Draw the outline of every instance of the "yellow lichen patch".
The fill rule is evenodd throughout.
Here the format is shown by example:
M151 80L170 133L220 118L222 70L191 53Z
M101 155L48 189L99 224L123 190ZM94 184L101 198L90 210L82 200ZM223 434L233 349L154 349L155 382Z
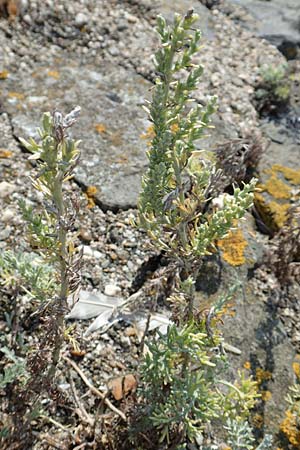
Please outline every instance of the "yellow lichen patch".
M290 443L297 448L300 448L300 435L299 424L297 419L297 415L292 412L293 411L288 410L285 414L286 416L284 420L282 422L280 426L281 431L285 434Z
M15 98L19 100L23 100L24 98L24 94L16 92L9 92L8 95L9 98Z
M105 133L107 130L106 124L105 126L103 123L98 123L100 124L96 124L95 127L96 131L100 134Z
M266 402L272 398L272 393L270 391L266 390L265 390L261 392L261 397L264 402Z
M242 230L238 229L239 230L231 231L224 239L218 240L217 244L222 251L222 255L224 260L233 266L239 266L245 263L244 251L248 244L243 234Z
M250 361L246 361L243 366L245 369L250 370L251 369L251 365Z
M256 380L259 385L266 381L270 380L272 378L272 374L270 371L264 370L261 368L257 368L256 371Z
M293 185L300 186L300 169L294 169L277 164L274 164L271 168L264 171L269 177L265 183L259 185L260 192L255 192L255 204L265 224L274 231L278 231L285 223L287 218L287 214L293 195Z
M278 172L282 173L282 174L286 180L290 181L293 185L299 185L300 183L300 169L293 169L277 164L276 164L272 166L272 170Z
M146 131L146 133L141 134L140 137L142 139L150 140L154 138L155 134L154 130L154 126L152 125L148 126L148 127Z
M291 196L291 188L277 177L276 174L272 174L270 178L267 180L265 184L257 186L264 191L268 192L273 198L278 199L289 199Z
M292 364L293 370L298 379L300 379L300 363L296 362L295 362Z
M270 227L272 230L276 231L280 229L285 223L287 219L287 212L290 206L290 203L281 203L277 201L269 201L265 199L263 195L259 193L255 193L254 199L256 208L261 215L266 225Z
M9 150L4 149L0 148L0 158L8 158L12 156L12 152Z
M85 194L85 195L87 199L88 203L87 207L90 209L94 207L95 205L95 200L94 198L97 192L98 191L96 186L88 186L86 191Z
M60 75L58 71L53 70L49 70L47 73L47 75L55 79L59 79L60 77Z
M9 74L10 73L6 70L2 70L4 71L0 71L0 79L4 80L7 79L7 78Z

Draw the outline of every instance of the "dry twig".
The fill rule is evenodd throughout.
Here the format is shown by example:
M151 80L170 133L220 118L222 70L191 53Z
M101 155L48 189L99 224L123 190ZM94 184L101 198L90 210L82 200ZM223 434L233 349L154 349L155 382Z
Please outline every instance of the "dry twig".
M63 358L66 362L72 366L74 370L78 373L81 378L91 391L97 396L101 398L108 407L126 422L126 417L124 413L122 412L111 403L109 399L106 398L106 394L103 393L93 386L82 371L78 366L76 363L66 356L63 356Z

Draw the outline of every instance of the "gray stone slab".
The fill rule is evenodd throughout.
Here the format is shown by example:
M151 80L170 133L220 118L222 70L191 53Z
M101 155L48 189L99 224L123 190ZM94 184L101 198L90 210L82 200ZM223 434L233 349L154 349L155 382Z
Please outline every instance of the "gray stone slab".
M229 2L245 7L255 20L250 27L255 32L261 37L268 39L273 44L279 47L285 43L288 44L300 45L300 31L299 27L300 15L300 5L299 0L273 0L269 1L253 0L231 0Z
M105 207L113 210L135 207L140 188L141 176L146 166L146 140L141 138L148 125L146 114L141 107L151 84L133 71L105 62L100 67L82 66L78 62L72 61L65 63L61 61L46 67L39 67L28 77L22 77L22 73L12 74L2 82L1 98L2 108L11 115L15 135L25 137L34 136L36 127L39 123L43 111L51 111L55 108L67 112L77 104L81 106L82 112L80 119L72 131L74 136L81 140L81 160L76 172L76 181L85 186L94 185L97 189L96 199Z

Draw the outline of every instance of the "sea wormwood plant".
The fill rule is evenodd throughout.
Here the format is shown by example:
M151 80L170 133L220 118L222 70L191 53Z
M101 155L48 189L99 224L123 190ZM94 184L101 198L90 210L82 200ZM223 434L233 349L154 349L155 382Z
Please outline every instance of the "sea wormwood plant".
M183 17L176 15L172 26L168 26L163 16L157 17L157 29L162 43L154 58L157 77L151 100L145 108L152 124L153 137L148 153L149 167L144 177L138 207L138 224L148 233L153 246L165 252L178 272L176 289L171 298L177 312L174 316L176 325L169 327L166 337L159 335L158 340L148 344L150 350L142 367L142 379L145 383L144 396L150 410L146 408L153 426L160 430L160 441L169 442L174 438L178 444L185 442L186 437L192 439L215 417L222 415L226 417L236 416L242 421L246 419L248 410L243 414L237 414L238 404L248 399L252 406L256 395L254 383L243 380L241 389L226 382L227 388L237 393L236 407L228 407L229 400L217 385L220 369L218 362L223 361L222 339L216 326L218 315L223 308L212 307L205 321L195 313L195 281L204 256L214 251L216 241L224 237L232 228L235 221L241 218L252 204L253 194L256 180L252 180L241 188L233 187L233 195L225 196L221 206L213 208L211 200L221 194L218 188L221 172L202 158L196 144L209 126L210 118L215 110L216 98L211 98L204 109L191 97L203 72L202 67L193 63L193 56L199 49L200 31L191 29L198 17L190 11Z
M201 66L193 64L192 57L199 50L200 30L190 34L190 29L197 19L196 14L188 13L184 18L176 14L173 26L169 27L160 15L157 20L157 29L160 36L162 45L155 55L155 68L158 75L152 97L152 101L146 108L153 126L154 136L148 153L149 168L143 179L143 185L138 207L138 217L140 226L146 230L154 245L165 252L178 266L182 267L185 278L184 292L188 294L191 314L193 310L193 297L195 277L203 257L213 251L215 242L225 236L233 226L234 221L241 218L252 204L255 179L241 189L234 188L233 195L225 197L221 208L214 209L209 207L216 185L221 174L213 165L200 158L200 153L196 146L196 141L203 137L205 131L209 126L210 117L215 110L216 98L209 99L206 109L199 105L188 107L194 99L190 96L196 87L203 70Z
M9 274L18 271L21 279L33 282L32 298L39 302L33 314L41 318L43 324L36 350L31 347L31 352L27 359L28 380L24 387L17 386L15 398L14 413L14 419L20 422L20 418L25 412L36 410L39 398L44 391L53 392L53 383L62 345L65 337L64 322L64 317L68 309L68 300L76 291L80 282L80 274L81 256L80 252L76 252L70 232L73 226L79 206L78 201L65 191L63 187L64 183L71 178L79 157L78 141L73 140L67 135L67 131L76 121L80 113L80 107L77 107L65 116L56 110L53 114L48 112L43 114L42 128L38 130L40 138L39 144L31 137L28 142L21 138L22 145L33 154L28 159L36 161L36 175L31 178L32 184L36 190L42 193L42 206L28 206L24 200L20 205L27 225L29 241L40 258L39 264L44 264L51 269L51 277L45 285L37 282L30 270L25 270L24 265L16 260L8 253L1 263L5 277L4 282L12 282ZM14 423L15 433L21 433L19 428L30 422L30 413L22 423Z

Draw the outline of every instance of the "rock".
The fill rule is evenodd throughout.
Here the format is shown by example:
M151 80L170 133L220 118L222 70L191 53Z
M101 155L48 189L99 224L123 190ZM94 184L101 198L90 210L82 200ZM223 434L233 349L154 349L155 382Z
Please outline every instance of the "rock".
M224 321L224 332L225 340L241 350L241 356L230 355L232 378L236 376L238 370L244 365L258 382L261 392L269 392L268 398L261 402L260 409L263 420L264 431L276 433L286 408L283 398L288 394L288 387L294 383L294 375L292 369L292 364L295 356L295 352L277 315L276 308L272 304L272 296L264 301L251 293L251 285L244 286L244 295L239 297L234 309L235 313L234 317L227 316Z
M300 146L295 139L295 135L288 130L282 123L266 122L261 127L263 134L270 142L263 154L259 163L258 168L260 176L260 181L258 187L261 190L255 193L255 205L264 223L271 232L279 230L284 224L287 218L287 211L295 200L299 198L300 186L300 171L299 154Z
M1 181L3 182L0 182L0 198L3 198L7 197L12 194L12 193L16 191L16 186L13 184L5 181Z
M32 23L32 19L30 15L29 14L25 14L23 17L24 22L28 25L31 25Z
M100 252L96 250L91 248L90 246L86 245L84 245L83 248L83 256L91 257L94 258L99 259L103 258L103 254Z
M43 111L52 111L57 107L66 114L72 106L79 104L82 109L82 114L72 132L82 143L81 163L76 169L75 179L85 187L92 186L96 188L95 200L105 209L119 210L136 206L142 175L146 166L146 140L141 138L147 127L147 120L141 106L151 84L131 70L127 70L106 61L98 68L91 66L83 66L77 61L69 61L67 65L57 65L49 60L48 67L40 67L35 70L35 76L24 77L17 73L5 81L1 96L5 104L3 108L12 114L12 122L15 134L28 139L31 135L37 137L36 132ZM39 94L47 89L48 101ZM28 99L35 98L34 106ZM14 97L9 96L13 89ZM50 69L55 66L55 71Z
M120 287L114 284L107 284L105 287L104 292L106 295L111 296L115 296L119 294L120 294L121 290Z
M299 50L300 38L300 32L299 25L300 17L299 0L274 0L270 1L252 0L229 0L233 3L244 7L250 16L252 16L252 20L242 22L242 24L262 38L266 39L274 45L285 55L287 59L292 59L296 58Z
M135 377L131 374L129 374L122 377L123 376L119 377L113 379L108 382L108 388L111 392L115 400L120 400L124 398L125 396L131 392L135 391L137 387L137 381Z
M0 241L4 241L7 240L10 235L12 231L12 228L9 226L4 227L6 228L0 229Z
M77 14L75 18L75 25L79 28L81 28L85 26L89 21L89 19L86 14L80 12L80 13Z
M16 212L12 209L10 208L6 208L3 212L1 216L1 219L3 223L8 223L12 222L16 215Z
M292 365L295 355L295 351L287 334L287 330L281 322L279 311L273 300L274 294L274 287L271 283L262 286L255 277L255 267L261 264L266 246L267 240L256 231L254 218L248 213L240 224L236 231L231 232L226 238L218 242L221 259L216 255L212 255L205 260L196 284L196 293L197 309L204 310L208 308L221 297L228 294L228 289L238 282L242 287L238 289L230 302L231 306L225 315L222 330L229 360L229 379L232 383L236 379L238 371L245 366L259 383L259 388L265 399L259 406L259 417L264 427L264 431L275 433L282 419L286 406L282 400L287 393L294 380Z

